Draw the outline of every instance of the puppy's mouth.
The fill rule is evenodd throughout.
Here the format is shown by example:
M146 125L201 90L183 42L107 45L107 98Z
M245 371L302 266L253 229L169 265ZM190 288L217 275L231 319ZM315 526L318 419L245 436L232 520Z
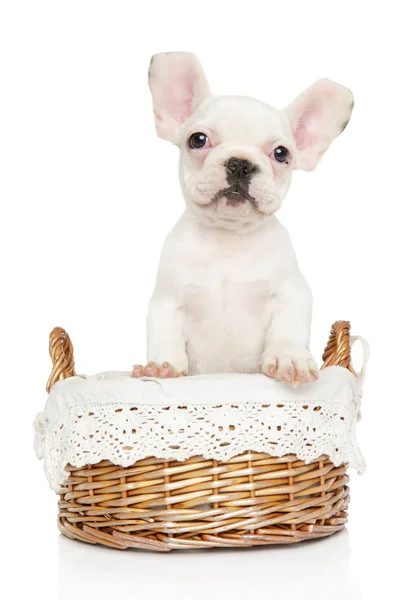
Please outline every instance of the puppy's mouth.
M258 204L255 198L250 195L248 191L241 187L230 187L219 190L212 199L212 201L216 201L223 197L227 199L226 205L235 207L247 201L251 203L254 208L258 209Z

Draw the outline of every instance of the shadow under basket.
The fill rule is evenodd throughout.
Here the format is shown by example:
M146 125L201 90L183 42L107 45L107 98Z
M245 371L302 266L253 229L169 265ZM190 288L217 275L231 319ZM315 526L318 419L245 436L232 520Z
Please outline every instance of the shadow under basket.
M181 462L171 462L150 457L124 468L107 461L78 468L67 465L68 478L60 492L58 523L61 533L70 538L120 549L137 548L161 551L218 547L241 547L270 544L286 544L328 536L342 529L347 521L347 510L349 499L347 465L335 467L327 456L320 456L316 461L306 464L294 455L273 457L268 454L249 451L224 462L196 456ZM72 344L64 329L55 328L50 336L50 352L53 362L53 369L47 386L48 392L55 382L75 375ZM323 355L323 367L337 365L347 368L352 372L350 350L350 324L344 320L333 324L328 344Z

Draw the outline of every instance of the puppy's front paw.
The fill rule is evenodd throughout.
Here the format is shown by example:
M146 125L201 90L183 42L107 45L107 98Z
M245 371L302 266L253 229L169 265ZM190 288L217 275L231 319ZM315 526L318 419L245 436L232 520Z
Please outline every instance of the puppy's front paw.
M286 344L276 344L266 348L262 358L261 371L266 375L279 381L283 381L295 387L317 380L319 376L318 368L309 351L294 345Z
M143 377L164 378L174 378L183 376L187 376L187 370L177 370L174 366L167 362L161 364L153 362L150 362L146 365L134 365L132 372L132 377L137 378Z

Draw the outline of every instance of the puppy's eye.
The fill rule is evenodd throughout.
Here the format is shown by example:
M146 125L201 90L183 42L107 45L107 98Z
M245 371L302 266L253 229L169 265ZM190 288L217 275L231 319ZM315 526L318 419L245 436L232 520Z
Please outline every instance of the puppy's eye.
M199 132L196 132L191 135L188 140L188 144L189 148L194 149L202 149L209 145L209 141L207 135L203 133Z
M278 146L274 151L273 155L274 155L275 160L280 163L284 163L288 161L289 156L289 152L288 149L282 146Z

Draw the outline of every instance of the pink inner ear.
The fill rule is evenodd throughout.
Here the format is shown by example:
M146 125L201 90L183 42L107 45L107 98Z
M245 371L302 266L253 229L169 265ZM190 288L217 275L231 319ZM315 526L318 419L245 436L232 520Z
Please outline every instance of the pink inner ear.
M329 80L319 80L307 89L290 104L287 110L298 152L296 166L301 169L312 170L336 136L340 134L350 117L353 104L353 96L349 90Z
M296 144L298 148L299 149L303 148L306 142L307 133L307 129L305 124L302 122L300 122L297 127L294 133L294 137Z
M194 94L194 87L190 81L183 83L177 77L171 82L169 82L168 89L166 92L164 104L166 111L175 120L180 123L184 122L191 114Z
M201 66L197 58L192 53L178 52L156 54L152 60L149 73L149 82L153 100L153 107L156 118L156 127L159 136L175 143L180 143L181 124L187 120L205 97L210 94L207 82Z
M305 123L301 123L298 127L294 134L294 138L297 146L300 150L305 148L312 147L316 144L319 138L316 132L311 132L308 128Z
M319 112L314 107L310 106L301 115L294 133L294 138L298 149L303 149L307 147L311 147L316 144L320 136L317 134L317 126L320 116ZM313 128L309 128L308 123L313 124Z

